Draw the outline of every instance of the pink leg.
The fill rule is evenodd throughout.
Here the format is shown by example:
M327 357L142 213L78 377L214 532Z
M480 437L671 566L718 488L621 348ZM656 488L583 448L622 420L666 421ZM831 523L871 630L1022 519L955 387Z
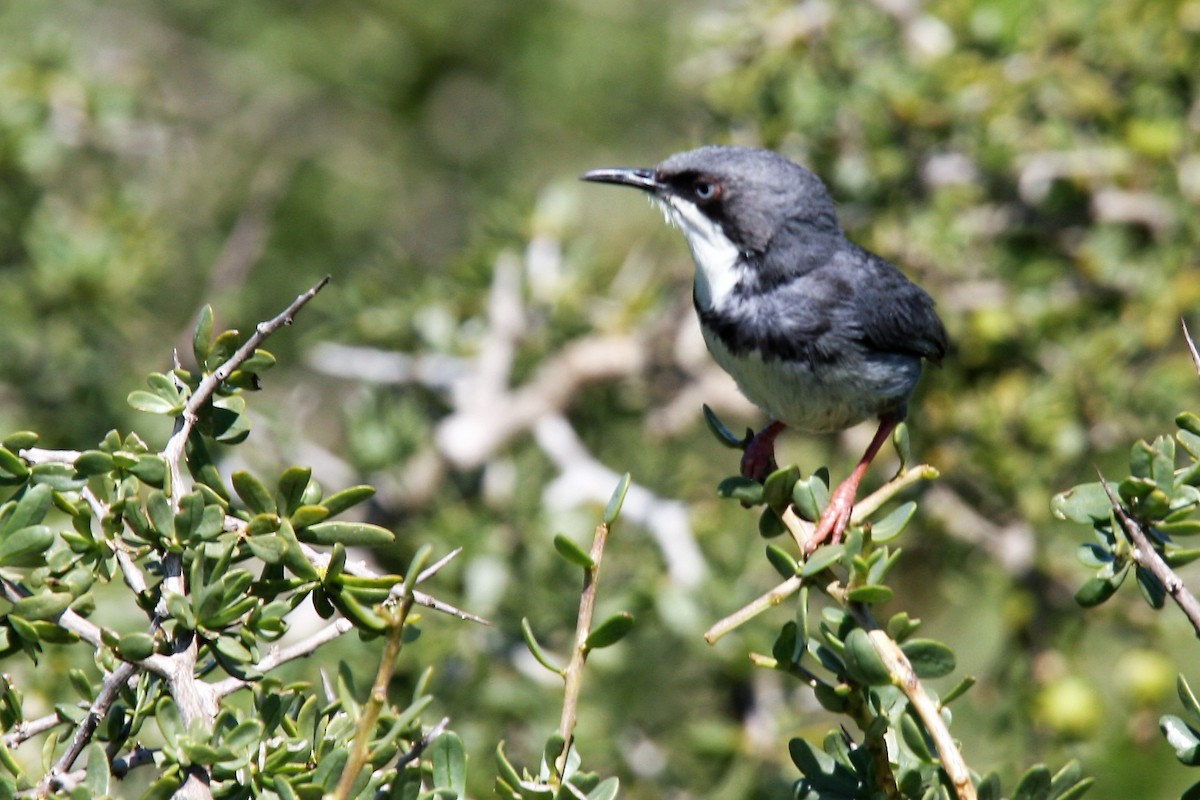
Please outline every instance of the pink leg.
M813 538L807 544L806 550L809 555L827 539L834 543L839 542L849 523L859 486L869 466L903 417L889 415L881 418L879 428L863 456L849 477L836 488L819 522Z
M774 453L774 440L786 427L783 422L773 421L751 438L746 444L740 466L742 475L762 483L769 474L777 469Z

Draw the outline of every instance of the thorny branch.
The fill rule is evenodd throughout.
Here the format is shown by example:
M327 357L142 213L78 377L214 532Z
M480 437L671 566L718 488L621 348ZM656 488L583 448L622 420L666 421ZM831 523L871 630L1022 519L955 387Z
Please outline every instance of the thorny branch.
M1181 579L1159 554L1139 521L1129 515L1109 482L1100 474L1100 482L1109 498L1121 528L1134 546L1133 557L1137 563L1151 572L1162 584L1171 598L1179 607L1191 624L1197 636L1200 637L1200 604L1186 587Z
M34 791L40 794L77 781L72 768L121 691L146 670L164 679L185 723L198 718L211 726L219 699L247 684L235 677L211 684L196 679L197 636L182 630L171 655L155 654L140 660L122 662L103 682L83 721L76 726L71 742ZM198 419L198 413L220 385L278 328L291 323L296 313L327 283L328 277L295 299L281 314L259 325L238 351L200 383L180 415L177 426L162 452L169 474L168 496L175 509L182 491L181 477L184 446ZM254 666L261 672L268 672L289 661L307 655L353 627L347 620L339 619L297 643L271 651ZM112 638L97 625L68 608L53 621L97 649L105 647L104 640ZM408 581L407 603L417 602L467 619L484 620L412 590L412 586L430 576L453 557L454 553ZM114 551L127 586L136 593L145 592L147 580L118 536ZM13 747L64 722L56 715L49 715L24 725L5 736L4 745ZM200 767L190 769L184 786L175 794L180 798L210 798L209 775ZM28 448L19 454L29 462L74 464L82 453ZM167 556L163 565L163 592L186 592L178 557ZM109 517L112 510L87 487L81 495L97 522ZM23 586L0 578L0 594L15 603L30 594ZM305 554L314 565L328 563L328 557L306 546ZM165 614L163 606L151 622L151 631L156 630ZM135 755L127 760L126 768L146 760Z

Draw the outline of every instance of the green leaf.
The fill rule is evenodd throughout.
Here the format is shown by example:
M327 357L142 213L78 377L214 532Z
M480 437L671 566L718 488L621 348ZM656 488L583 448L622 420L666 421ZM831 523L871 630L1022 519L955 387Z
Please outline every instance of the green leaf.
M953 651L943 643L929 639L912 639L899 646L909 660L918 677L925 679L942 677L951 673L955 669L956 659Z
M124 660L137 661L147 658L155 652L156 643L154 638L151 634L144 632L131 632L121 636L116 648L118 653Z
M619 514L623 504L631 482L631 474L627 472L623 474L614 490L606 507L603 518L604 524L612 526L616 520Z
M554 547L561 556L570 563L588 570L595 568L595 563L588 553L572 540L562 534L556 534L553 539Z
M230 475L233 487L238 496L253 514L260 514L275 513L277 510L275 501L267 487L256 477L248 471L239 470Z
M192 340L193 354L197 365L203 367L209 355L214 328L214 313L211 305L205 305L199 312Z
M341 590L337 587L326 587L325 595L339 612L359 628L376 633L381 633L387 630L388 625L385 619L372 608L366 606L359 602L351 591Z
M68 593L44 593L26 597L14 603L10 613L30 621L57 619L69 607L74 598Z
M1200 437L1200 417L1191 412L1181 412L1175 417L1175 422L1178 427Z
M620 641L632 629L634 622L633 616L627 612L621 612L608 618L593 629L589 634L585 642L585 647L589 649L598 649L610 646Z
M1051 501L1051 511L1057 518L1083 524L1108 521L1112 512L1112 504L1102 484L1097 481L1078 485L1066 492L1054 496Z
M6 475L14 478L23 480L29 476L30 470L20 457L6 447L0 447L0 472Z
M1048 768L1040 764L1029 769L1020 779L1014 791L1012 800L1048 800L1052 782L1052 777Z
M976 682L976 678L970 675L966 675L948 692L942 697L940 703L943 707L947 706L974 686Z
M1003 800L1002 795L1002 785L998 775L994 771L986 775L977 787L977 800Z
M429 747L432 764L431 774L433 787L437 789L451 789L454 798L462 798L465 794L466 768L466 757L465 748L460 737L452 731L446 731L436 738Z
M45 562L45 553L54 542L54 534L47 525L32 525L5 535L0 542L0 567L32 568L42 566Z
M1200 702L1192 691L1185 677L1180 673L1177 677L1177 692L1181 702L1186 710L1200 723Z
M284 551L283 562L294 575L304 581L319 581L321 576L305 555L298 541L290 522L285 518L279 522L278 535L287 545ZM318 597L314 596L315 603Z
M841 561L844 555L844 545L828 545L817 549L804 563L801 573L802 577L810 577Z
M4 448L14 453L18 453L24 449L30 448L35 446L40 438L38 433L31 431L18 431L5 436L0 443Z
M171 510L170 504L164 493L160 491L153 491L147 496L146 508L151 522L160 535L169 539L174 537L174 529L175 517Z
M782 577L787 578L791 578L796 576L799 565L795 559L787 552L781 548L775 545L766 545L766 557L771 564ZM774 514L769 509L766 513Z
M853 628L845 638L844 658L847 670L854 679L862 683L873 686L894 685L896 679L889 671L866 631L860 628Z
M791 502L793 489L800 476L800 471L798 467L792 465L785 468L776 470L767 477L762 486L762 500L774 511L781 514Z
M127 397L128 404L136 410L147 413L174 416L183 411L184 404L177 401L173 402L153 393L143 390L133 390Z
M1161 533L1172 537L1189 536L1200 534L1200 520L1185 519L1173 522L1160 522L1155 524L1154 528Z
M252 663L254 659L253 653L237 639L227 635L221 635L214 641L214 649L228 661L241 665Z
M252 355L248 358L239 366L239 370L248 373L260 374L273 366L277 363L276 357L271 353L262 349L255 349Z
M100 798L109 795L111 776L108 758L102 745L98 743L93 743L87 747L86 774L82 787L86 787L89 796L93 798Z
M811 522L817 521L829 501L828 476L822 468L806 479L799 479L793 488L792 500L797 512L802 518Z
M732 449L744 449L747 439L737 437L726 427L709 406L705 404L702 409L706 424L710 430L721 444Z
M290 517L300 506L304 504L303 495L311 479L311 468L303 467L291 467L282 474L278 483L278 509L280 513Z
M893 597L893 592L888 586L882 585L864 585L852 589L847 592L847 599L853 602L868 604L877 604L889 602Z
M1143 597L1150 606L1156 609L1160 609L1165 605L1166 588L1158 577L1138 564L1135 568L1135 576Z
M619 784L618 778L614 777L610 777L600 782L591 792L586 795L586 800L614 800L618 796Z
M1171 715L1165 715L1160 718L1159 727L1170 746L1175 750L1178 760L1189 766L1195 766L1200 764L1200 733L1177 716Z
M1051 789L1051 797L1055 800L1061 800L1078 797L1083 794L1079 787L1084 784L1084 790L1091 784L1090 779L1085 779L1080 763L1073 758L1065 764L1053 777Z
M277 564L281 562L288 544L279 536L273 533L246 537L246 545L254 556L269 564Z
M373 497L376 492L374 487L367 485L360 485L347 488L321 501L321 505L328 510L330 516L335 516L352 507Z
M203 497L197 492L192 492L179 499L179 510L175 517L173 526L179 541L187 541L193 538L201 524L205 508Z
M801 738L792 738L788 744L789 754L796 766L817 792L827 792L816 796L830 800L856 797L860 796L860 785L856 775L847 768L827 754Z
M561 676L564 674L564 669L553 661L546 653L537 640L530 624L528 618L523 617L521 623L521 628L523 637L526 644L531 653L540 664L552 672Z
M245 399L239 395L220 397L213 401L210 414L211 434L217 441L229 444L236 444L245 440L249 434L251 427L250 419L245 413Z
M316 544L331 545L340 542L349 547L357 546L368 547L384 546L395 542L395 535L390 531L374 524L339 521L329 521L310 526L295 534L303 541Z
M1107 600L1116 592L1120 582L1110 578L1093 577L1084 583L1074 596L1076 603L1082 607L1087 608L1098 606ZM1123 580L1125 572L1124 570L1119 574Z
M142 454L138 459L137 463L129 468L129 472L149 486L162 488L166 480L166 461L161 457L154 454Z
M228 360L241 346L242 340L241 334L236 330L227 330L218 335L212 345L202 365L205 371L210 372L214 371Z
M899 470L903 473L911 459L911 448L909 431L906 423L900 422L896 427L892 435L892 442L897 454L900 464Z
M820 705L825 709L832 713L839 714L843 713L849 708L849 701L847 697L840 693L833 687L822 682L817 684L813 689L814 695Z
M911 636L921 625L920 619L911 619L906 612L899 612L891 617L886 626L886 631L889 637L898 643L901 643Z
M871 526L871 540L875 543L880 544L888 542L896 538L904 530L916 511L916 502L908 501L895 509L882 519Z
M504 741L502 740L497 744L495 755L501 779L508 783L510 787L515 788L519 785L521 781L520 777L504 752Z
M181 625L188 630L195 630L197 626L197 622L191 605L186 596L176 593L167 594L167 608L169 613Z
M223 737L222 743L235 750L244 751L257 746L264 733L264 724L257 719L248 719L241 722Z
M164 696L158 702L155 708L154 718L164 738L167 743L175 743L186 734L186 729L178 710L173 701L168 697Z
M44 463L33 466L30 471L30 481L36 485L45 485L54 491L63 492L71 492L81 490L86 484L86 478L76 474L73 466L59 463Z
M786 527L779 515L775 511L768 507L763 510L759 517L758 528L760 536L766 539L774 538L779 536L786 532Z
M756 505L762 503L763 493L763 486L752 479L741 476L730 476L721 481L717 488L717 495L722 498L738 500L749 505Z
M0 526L0 537L16 530L41 523L48 512L52 502L52 488L46 485L36 485L26 491L12 508L12 512L5 518Z
M322 521L330 516L329 512L324 506L318 505L301 505L291 516L293 526L297 529L310 526Z
M921 725L910 713L906 712L900 716L900 732L905 743L916 757L927 763L932 763L935 759L927 741Z

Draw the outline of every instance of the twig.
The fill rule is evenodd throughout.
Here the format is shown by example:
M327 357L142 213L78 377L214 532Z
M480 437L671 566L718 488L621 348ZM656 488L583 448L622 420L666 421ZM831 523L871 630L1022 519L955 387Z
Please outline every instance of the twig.
M321 646L336 639L353 628L353 624L348 619L339 617L338 619L302 640L283 648L274 648L257 663L252 668L258 672L265 674L290 661L310 655ZM212 691L216 698L220 699L237 690L252 685L251 682L235 677L229 677L212 684Z
M938 470L930 465L920 464L906 469L869 495L857 501L852 512L851 524L860 524L879 509L884 504L903 489L922 480L933 480L939 476Z
M68 747L43 779L42 783L47 786L59 776L66 774L87 745L99 724L118 697L121 690L137 672L137 667L129 662L123 662L105 679L102 687L83 721L77 727L73 739Z
M898 645L871 618L856 614L876 650L898 687L908 699L910 704L922 721L926 730L933 740L943 767L954 786L957 797L961 800L976 800L976 791L970 776L970 771L940 713L939 707L925 691L911 664Z
M1197 348L1190 334L1186 321L1181 319L1181 324L1186 343L1198 375L1200 375L1200 353L1198 353Z
M571 658L563 673L565 683L564 699L559 732L564 741L558 772L560 776L565 768L567 755L570 751L576 720L578 702L582 684L582 674L589 652L587 641L591 631L595 609L599 572L609 531L609 524L601 522L596 528L589 554L591 565L585 568L573 649Z
M52 713L31 721L25 721L17 723L12 730L4 735L4 745L7 749L12 750L18 747L25 741L67 722L56 713Z
M490 626L490 622L483 618L439 600L427 594L414 590L412 595L415 603L456 617L462 620ZM300 543L301 551L310 562L319 569L325 569L328 565L330 556L316 550L304 543ZM347 561L344 569L347 574L362 577L377 578L381 576L362 563L356 563ZM418 582L423 578L418 575ZM246 525L239 520L239 524Z
M395 766L398 770L420 757L424 750L428 748L429 744L444 732L450 721L449 716L442 718L430 731L423 735L420 740L398 758Z
M412 589L416 576L412 574L423 556L423 552L419 550L403 584L398 604L391 619L376 675L369 698L360 715L352 747L336 788L332 796L333 800L345 800L349 798L354 785L369 755L371 736L387 697L387 690L402 646L405 626L414 601Z
M711 645L731 631L763 612L781 603L801 588L803 580L798 576L793 576L755 599L745 606L714 624L704 635L706 641ZM851 524L859 524L905 487L922 480L935 478L938 474L932 466L919 465L906 470L857 503L852 511ZM800 518L790 505L780 517L800 549L804 552L812 532L812 524Z
M761 613L781 603L786 599L800 590L804 580L798 575L789 578L772 589L755 599L745 606L714 624L704 635L706 642L711 645L728 633L749 621Z
M68 608L57 618L53 620L57 625L74 634L97 649L105 647L101 628ZM171 673L169 659L164 656L154 655L134 663L161 677L169 678ZM32 595L27 589L0 576L0 591L7 600L14 603Z
M15 800L21 800L46 797L48 791L67 792L75 788L88 777L87 769L80 769L56 777L47 787L42 785L19 792L14 796ZM115 778L124 779L133 768L153 764L156 750L138 746L128 757L115 759L111 762L111 773Z
M1113 506L1114 512L1123 530L1134 546L1133 558L1141 566L1149 570L1163 585L1168 593L1190 622L1196 635L1200 638L1200 604L1186 587L1181 579L1162 558L1151 542L1140 522L1128 515L1116 494L1107 480L1100 474L1100 481Z
M255 331L237 351L211 373L203 378L190 398L180 415L181 423L169 439L162 455L166 459L171 479L171 490L168 494L177 505L179 492L180 465L187 439L198 420L199 411L221 384L242 364L253 355L255 351L268 337L282 326L291 324L299 310L316 296L332 278L326 276L314 286L300 295L282 312L270 320L257 324Z

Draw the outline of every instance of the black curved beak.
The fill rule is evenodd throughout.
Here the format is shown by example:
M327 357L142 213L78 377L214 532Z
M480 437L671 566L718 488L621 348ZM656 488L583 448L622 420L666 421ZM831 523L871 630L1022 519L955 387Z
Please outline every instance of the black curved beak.
M603 183L608 183L629 186L653 193L657 193L666 186L657 180L654 169L647 168L602 168L589 171L580 176L581 180Z

